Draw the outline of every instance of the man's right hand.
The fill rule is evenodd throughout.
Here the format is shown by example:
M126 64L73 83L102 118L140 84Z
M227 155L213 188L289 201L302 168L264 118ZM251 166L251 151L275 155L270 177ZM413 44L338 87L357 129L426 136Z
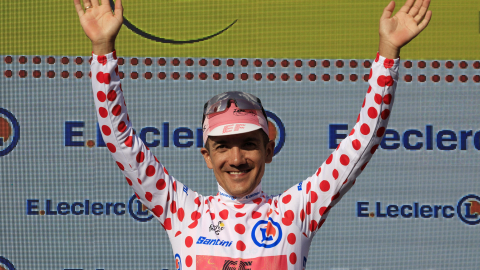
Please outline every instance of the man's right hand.
M115 47L115 39L121 27L123 20L123 8L120 0L116 0L114 14L112 11L108 0L103 0L101 5L99 5L99 0L84 0L85 12L79 0L74 0L75 7L79 17L83 30L92 43L92 50L95 55L104 55L113 51Z

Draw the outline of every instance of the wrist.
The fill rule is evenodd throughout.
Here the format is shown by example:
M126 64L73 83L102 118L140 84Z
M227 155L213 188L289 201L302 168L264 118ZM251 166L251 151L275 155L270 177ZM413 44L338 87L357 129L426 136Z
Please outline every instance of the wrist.
M96 55L105 55L114 51L115 49L115 42L113 41L107 41L105 42L101 42L93 43L92 41L92 52Z
M400 50L400 48L392 45L387 42L384 42L380 41L379 46L379 54L384 57L390 59L395 59L399 58Z

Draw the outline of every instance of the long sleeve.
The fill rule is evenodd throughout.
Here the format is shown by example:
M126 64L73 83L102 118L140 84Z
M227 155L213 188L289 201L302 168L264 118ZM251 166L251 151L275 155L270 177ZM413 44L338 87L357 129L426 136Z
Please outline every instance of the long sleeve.
M399 59L387 59L377 54L369 76L369 87L355 125L350 134L346 137L321 166L312 176L280 195L279 206L283 216L284 224L296 224L304 232L305 236L312 237L315 233L324 223L329 211L354 184L356 179L365 168L379 145L385 132L392 107L394 95L397 84Z
M117 62L115 52L102 56L94 55L91 63L92 79L92 85L98 121L102 135L107 147L116 163L125 176L127 182L133 189L138 199L148 208L164 227L169 234L173 234L183 228L182 221L187 225L194 224L197 220L195 213L201 205L201 199L197 193L192 191L169 175L166 169L152 153L149 149L135 133L129 118L118 71Z

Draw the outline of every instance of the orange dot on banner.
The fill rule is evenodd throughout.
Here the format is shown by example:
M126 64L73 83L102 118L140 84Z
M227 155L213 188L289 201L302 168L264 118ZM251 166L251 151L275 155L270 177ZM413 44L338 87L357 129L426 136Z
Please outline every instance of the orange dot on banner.
M191 267L193 262L193 260L191 256L189 255L188 255L185 260L185 263L187 267Z
M39 213L39 215L43 216L44 214L45 216L45 211L44 210L40 210Z
M293 252L292 252L289 257L290 262L291 264L295 264L297 261L297 257L295 253Z
M87 140L85 144L87 147L91 148L95 146L95 141L91 140Z
M242 241L238 241L236 245L237 250L244 251L245 251L246 247L246 246Z

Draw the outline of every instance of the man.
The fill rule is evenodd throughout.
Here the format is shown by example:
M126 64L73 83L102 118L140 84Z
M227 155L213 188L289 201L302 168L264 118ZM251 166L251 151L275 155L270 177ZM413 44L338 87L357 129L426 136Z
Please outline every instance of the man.
M386 7L380 20L380 39L379 50L370 74L369 87L356 124L348 136L312 176L279 195L271 197L262 191L261 183L266 163L272 162L274 142L268 140L268 127L265 114L260 100L252 95L238 92L229 92L215 96L205 104L203 125L205 147L201 151L207 166L214 171L219 191L217 195L207 197L197 194L173 178L151 152L134 133L127 111L118 74L114 42L122 23L122 8L120 0L116 1L114 14L107 1L101 5L95 0L84 0L85 11L78 0L74 0L83 29L92 42L93 51L92 70L92 83L98 119L105 143L137 196L159 221L166 230L172 244L177 266L187 269L302 269L307 259L310 244L316 232L324 223L329 211L351 187L379 145L384 134L392 107L394 94L397 83L400 48L420 33L427 25L431 17L431 11L427 11L430 0L408 0L395 16L391 18L395 4L392 0Z

